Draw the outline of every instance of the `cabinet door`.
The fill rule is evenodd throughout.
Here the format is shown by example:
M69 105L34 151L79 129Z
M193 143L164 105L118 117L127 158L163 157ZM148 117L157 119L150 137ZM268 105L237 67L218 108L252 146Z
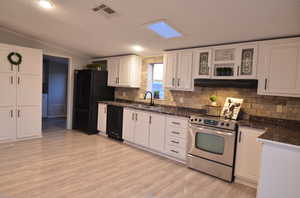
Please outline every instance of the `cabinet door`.
M107 105L105 104L98 104L98 130L101 132L106 133L106 129L107 115Z
M15 112L13 108L11 107L0 107L0 141L12 140L16 138L16 125Z
M210 49L200 49L202 50L198 50L194 51L194 56L193 54L194 59L193 63L194 67L193 77L199 79L206 79L211 78L211 71L212 73L211 64L211 60L212 50Z
M8 60L7 56L13 51L9 46L4 45L0 45L0 63L1 67L0 68L0 72L12 72L16 71L16 66L12 65Z
M42 50L27 48L16 47L16 51L22 55L22 62L19 66L19 70L18 70L20 74L21 74L42 75L42 69L43 65L42 58Z
M107 67L108 71L108 85L110 86L114 86L114 87L118 85L119 71L119 66L120 62L119 58L110 58L109 60L108 58L108 63Z
M138 111L136 111L136 121L134 139L134 143L135 143L142 146L148 147L149 143L149 130L150 114L146 112Z
M256 73L257 59L257 48L258 50L257 44L246 44L248 45L243 45L238 48L238 56L237 71L237 75L236 75L238 79L256 79L257 77Z
M24 138L36 136L41 136L41 121L42 117L41 112L41 107L39 106L33 106L31 107L22 107L18 108L17 113L17 138Z
M262 43L260 46L259 69L259 88L258 93L262 94L284 96L291 96L300 97L300 38L294 39L284 39L266 42Z
M264 130L258 130L249 128L240 128L239 132L237 148L236 164L235 173L236 176L240 177L256 184L258 181L260 169L261 142L257 142L257 137L264 133Z
M125 109L123 115L123 139L130 142L134 142L135 128L136 119L136 115L135 111L129 109Z
M29 105L37 106L41 106L42 96L42 81L41 76L31 75L21 75L17 77L17 105L20 106L31 106Z
M164 55L164 86L168 88L176 88L176 79L177 61L177 53L169 53Z
M130 86L130 81L131 83L130 76L130 72L134 72L131 70L132 64L132 57L130 56L124 56L120 57L120 62L119 71L118 82L119 86L123 86L126 87Z
M0 73L0 89L1 93L0 102L0 107L7 106L15 106L16 100L16 79L14 74L12 73Z
M151 114L150 117L149 137L149 147L154 150L161 152L164 152L165 134L165 116L160 114Z
M193 66L193 52L191 51L181 51L183 52L179 52L178 57L177 72L176 87L181 90L192 90L193 88L192 70Z

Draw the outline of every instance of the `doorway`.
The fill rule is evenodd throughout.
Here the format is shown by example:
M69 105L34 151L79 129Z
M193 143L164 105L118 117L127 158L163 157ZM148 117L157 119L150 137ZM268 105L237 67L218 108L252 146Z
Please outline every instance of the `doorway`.
M69 59L67 58L53 56L47 55L43 55L43 88L42 111L42 126L43 132L47 132L65 130L67 127L67 113L68 79L68 73Z

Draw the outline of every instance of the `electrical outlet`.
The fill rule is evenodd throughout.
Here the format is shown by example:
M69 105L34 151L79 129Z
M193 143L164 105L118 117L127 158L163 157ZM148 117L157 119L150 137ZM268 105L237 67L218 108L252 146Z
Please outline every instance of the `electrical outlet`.
M281 113L283 112L283 105L277 105L276 108L276 112Z
M183 97L180 97L179 100L180 103L183 103L184 101Z

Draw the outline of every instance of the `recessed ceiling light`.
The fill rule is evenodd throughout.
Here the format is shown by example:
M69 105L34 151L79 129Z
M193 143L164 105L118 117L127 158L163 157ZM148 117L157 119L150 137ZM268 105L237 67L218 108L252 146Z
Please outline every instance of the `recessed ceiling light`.
M133 47L132 45L132 49L135 51L140 52L144 50L144 48L138 45L134 45Z
M180 37L183 35L165 22L163 21L159 21L151 24L150 24L146 27L149 27L147 28L153 31L157 34L164 38L168 39L171 38Z
M46 9L50 9L54 7L54 4L49 0L38 0L38 4L42 7Z

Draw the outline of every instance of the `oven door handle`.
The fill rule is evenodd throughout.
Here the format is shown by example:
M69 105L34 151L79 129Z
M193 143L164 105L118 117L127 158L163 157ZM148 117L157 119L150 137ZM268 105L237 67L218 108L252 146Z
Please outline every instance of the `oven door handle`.
M235 134L235 132L232 132L232 133L225 130L220 129L216 129L205 127L196 127L192 126L192 130L194 134L196 130L196 132L201 132L215 135L230 136L234 136Z

